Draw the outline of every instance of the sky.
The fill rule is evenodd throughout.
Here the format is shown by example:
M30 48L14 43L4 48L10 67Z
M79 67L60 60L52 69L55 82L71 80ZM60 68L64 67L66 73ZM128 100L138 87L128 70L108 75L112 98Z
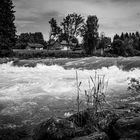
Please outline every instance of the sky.
M45 40L48 40L49 33L50 31L50 27L48 22L52 17L55 18L59 24L62 20L67 14L74 13L74 12L82 15L85 19L89 15L95 15L98 17L99 21L99 32L104 32L106 36L113 37L113 35L117 33L121 35L121 32L131 32L140 31L140 0L13 0L14 6L15 4L15 9L13 9L17 12L15 13L16 19L15 21L17 29L17 34L19 34L23 32L42 32L44 36Z

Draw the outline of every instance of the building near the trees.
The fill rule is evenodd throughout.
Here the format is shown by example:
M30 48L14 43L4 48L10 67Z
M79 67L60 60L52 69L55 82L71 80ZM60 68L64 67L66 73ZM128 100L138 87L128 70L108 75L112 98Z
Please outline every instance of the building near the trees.
M27 47L26 48L26 49L31 50L43 50L44 48L45 47L41 44L33 43L28 43Z
M68 42L64 40L61 42L61 50L71 50L70 45L69 43L68 45Z

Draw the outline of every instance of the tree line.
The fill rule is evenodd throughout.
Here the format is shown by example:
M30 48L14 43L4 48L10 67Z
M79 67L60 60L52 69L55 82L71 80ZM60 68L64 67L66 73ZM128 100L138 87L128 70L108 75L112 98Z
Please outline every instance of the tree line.
M30 43L34 43L35 44L36 43L41 44L45 46L46 44L46 43L44 39L43 34L40 32L37 32L33 33L22 33L16 37L16 44L14 48L17 49L26 49L26 48L29 42Z
M120 35L116 34L113 39L111 51L111 53L113 53L120 56L131 56L138 55L140 54L139 50L140 52L140 33L138 32L134 33L123 33Z
M133 33L123 33L120 35L116 34L113 39L111 42L111 38L105 36L104 32L103 34L102 32L100 36L98 31L99 27L99 21L96 15L90 15L85 19L82 15L75 13L69 14L58 24L57 20L53 18L49 20L50 28L49 41L47 42L44 40L43 35L41 32L29 33L21 33L21 34L17 36L16 33L16 28L14 23L15 19L15 14L14 16L15 11L13 10L14 6L13 5L12 0L1 0L0 3L0 56L7 56L11 54L13 48L20 49L25 49L28 43L37 43L46 46L53 40L61 42L63 40L64 40L69 44L74 43L79 44L78 39L78 38L82 38L82 45L81 50L82 48L86 55L95 55L99 53L99 49L101 55L111 55L113 54L117 56L129 56L140 55L140 34L139 32Z

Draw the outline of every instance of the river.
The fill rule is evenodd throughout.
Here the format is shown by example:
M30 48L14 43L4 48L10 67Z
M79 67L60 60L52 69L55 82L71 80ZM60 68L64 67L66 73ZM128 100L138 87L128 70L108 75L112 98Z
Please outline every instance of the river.
M9 62L5 64L0 64L0 116L3 121L0 121L0 123L9 123L11 122L10 118L8 121L6 120L7 116L11 117L17 125L21 123L36 122L40 120L51 116L55 114L55 115L62 116L68 112L72 111L75 103L76 97L76 70L78 74L78 81L82 82L80 96L81 94L81 101L84 96L84 90L88 89L88 83L90 75L94 78L95 72L99 75L105 75L105 78L108 83L108 89L107 87L106 97L109 98L121 95L122 94L127 93L128 84L131 78L136 78L140 77L140 68L134 68L128 71L123 70L118 67L114 65L109 67L104 67L95 70L94 68L89 70L87 69L79 69L81 68L76 69L72 68L66 69L62 66L54 65L49 66L42 64L38 64L34 67L27 67L21 66L23 67L13 66L13 62Z

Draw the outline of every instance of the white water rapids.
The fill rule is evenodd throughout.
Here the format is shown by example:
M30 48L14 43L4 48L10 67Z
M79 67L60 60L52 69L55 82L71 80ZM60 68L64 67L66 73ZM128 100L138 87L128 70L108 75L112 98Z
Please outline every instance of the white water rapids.
M51 66L41 65L43 64L38 64L35 68L27 67L22 67L12 66L12 62L9 63L0 65L0 100L21 100L24 98L33 98L37 96L46 95L50 95L57 96L62 95L69 96L73 95L76 87L75 85L76 81L75 79L76 75L76 69L66 70L63 67L55 65ZM119 88L126 87L131 77L136 78L140 76L140 69L135 69L131 71L123 71L116 67L117 66L111 66L113 67L105 68L105 67L101 69L96 70L99 75L105 75L106 79L109 80L109 84L108 88L111 90L117 91L118 90L113 88L115 87ZM88 78L95 75L95 70L78 70L78 75L79 79L82 83L82 89L86 89L88 85Z
M13 66L11 61L10 63L0 65L0 104L12 102L13 103L2 108L0 113L3 114L17 113L19 111L23 111L22 109L30 110L30 106L36 106L37 102L34 101L43 97L45 101L45 96L51 96L55 97L55 100L61 100L59 99L64 98L68 99L72 97L76 96L76 81L75 79L76 71L75 69L71 69L67 70L60 66L55 65L51 66L47 66L42 64L37 64L37 66L33 68L29 67L23 67ZM129 82L131 77L136 78L140 76L140 69L134 69L130 71L124 71L115 66L111 66L113 67L106 68L104 67L100 69L96 70L98 74L103 75L105 75L106 79L109 80L108 90L107 95L110 96L114 94L119 93L126 90L128 86L128 82ZM90 76L94 76L95 72L95 70L77 70L79 79L82 83L81 89L84 91L84 90L88 88L88 80ZM12 108L14 105L14 109ZM42 107L43 109L43 104Z

